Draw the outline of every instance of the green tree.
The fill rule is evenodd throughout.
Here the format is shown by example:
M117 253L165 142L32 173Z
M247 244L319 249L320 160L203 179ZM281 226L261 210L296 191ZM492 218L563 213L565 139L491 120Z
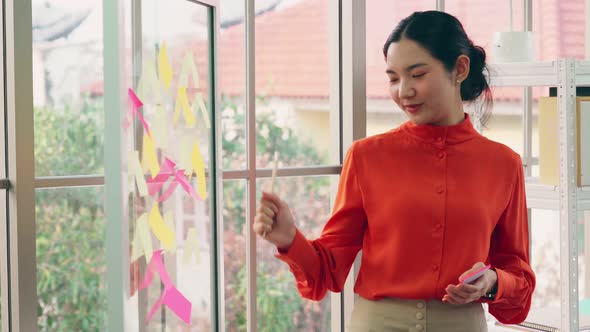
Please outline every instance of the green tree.
M106 268L104 244L105 232L105 223L103 213L103 200L101 188L72 188L36 190L36 220L37 230L36 239L37 261L38 325L40 331L104 331L106 304L104 279ZM35 143L35 168L38 175L98 174L103 172L103 100L86 100L79 109L68 107L62 109L38 108L34 109Z

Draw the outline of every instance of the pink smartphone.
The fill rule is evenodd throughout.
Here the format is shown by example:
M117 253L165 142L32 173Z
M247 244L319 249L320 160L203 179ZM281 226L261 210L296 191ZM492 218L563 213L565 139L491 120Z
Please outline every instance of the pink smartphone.
M469 274L459 279L460 283L470 284L472 283L482 276L485 272L491 268L491 265L486 265L480 269Z

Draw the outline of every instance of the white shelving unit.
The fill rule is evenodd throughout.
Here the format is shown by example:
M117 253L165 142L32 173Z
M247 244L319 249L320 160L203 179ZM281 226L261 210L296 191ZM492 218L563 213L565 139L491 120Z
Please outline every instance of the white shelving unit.
M560 331L569 332L579 331L578 314L579 293L578 284L578 239L577 235L578 211L590 210L590 187L577 187L577 146L576 128L577 124L576 107L576 86L590 86L590 61L580 61L568 58L548 62L495 64L490 66L490 80L492 86L505 87L511 86L516 87L551 86L557 87L559 128L559 186L542 185L534 183L534 179L527 179L526 189L528 208L554 209L559 211L560 229L561 325ZM532 116L525 116L527 124L531 128ZM508 329L495 327L492 331L509 331ZM523 156L523 160L532 160L532 156ZM530 137L524 141L531 142ZM590 267L588 260L586 266ZM590 251L585 259L590 255Z

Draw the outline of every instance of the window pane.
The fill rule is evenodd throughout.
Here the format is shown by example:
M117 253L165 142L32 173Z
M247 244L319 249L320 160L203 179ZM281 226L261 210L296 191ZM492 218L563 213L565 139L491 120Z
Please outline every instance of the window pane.
M230 332L245 331L247 326L246 309L246 280L247 276L246 271L246 234L249 223L246 222L246 180L227 180L223 182L224 198L223 220L224 254L225 319L226 331Z
M286 264L274 257L277 248L265 241L259 241L257 247L257 274L258 331L264 332L281 331L329 331L331 311L330 304L330 293L320 302L309 301L301 298L296 288L294 278ZM319 176L317 177L300 177L275 179L275 192L290 205L292 211L298 227L307 238L314 239L319 236L330 215L331 209L331 185L337 183L339 176ZM257 189L270 190L270 179L259 179L257 183Z
M536 49L535 59L539 61L550 61L557 58L568 57L572 57L580 60L584 60L585 44L585 26L587 23L588 13L585 13L585 0L572 0L567 2L555 1L532 1L533 5L533 30Z
M134 44L133 55L134 64L133 85L129 93L130 109L124 127L127 133L127 170L132 176L128 188L132 191L129 209L131 278L130 301L136 301L139 315L137 323L145 331L206 331L212 329L212 255L215 245L213 241L211 207L212 182L206 175L206 169L210 169L213 154L212 123L214 115L211 111L210 96L213 92L210 85L210 20L208 7L186 0L167 1L164 5L160 0L141 1L141 25L133 28L142 41ZM145 278L149 270L159 276L151 280Z
M330 94L330 75L329 38L337 37L328 33L329 21L328 0L283 2L268 8L259 8L255 21L256 37L256 62L257 128L257 167L266 168L275 151L278 151L284 166L305 166L327 164L331 162L329 151L338 151L337 139L339 134L338 111L330 108L330 98L339 98ZM312 146L302 158L295 152L303 146Z
M388 90L389 83L385 70L385 63L383 53L383 47L390 33L401 20L415 11L434 10L434 1L409 1L392 0L388 1L366 1L366 36L367 108L367 136L382 133L397 127L408 119L391 99Z
M104 169L103 156L103 80L102 61L103 53L102 30L102 0L90 0L79 2L64 0L33 1L33 71L35 134L35 176L94 174L102 173Z
M222 98L221 105L223 148L223 169L246 169L245 126L245 104L244 100L245 78L245 62L244 7L245 2L240 0L226 0L220 2L221 24L221 30L219 36L219 74L220 82L219 86Z
M48 189L36 191L36 241L37 263L38 331L81 331L104 330L106 326L106 284L105 235L106 223L104 217L102 187L86 188Z

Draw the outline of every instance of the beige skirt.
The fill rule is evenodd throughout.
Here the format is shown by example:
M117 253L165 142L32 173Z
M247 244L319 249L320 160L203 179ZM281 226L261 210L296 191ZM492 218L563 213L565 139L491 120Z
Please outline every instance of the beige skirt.
M487 332L487 325L484 311L481 303L471 303L464 305L455 305L435 300L428 301L395 299L391 298L373 301L358 297L355 303L351 320L346 332L455 332Z

